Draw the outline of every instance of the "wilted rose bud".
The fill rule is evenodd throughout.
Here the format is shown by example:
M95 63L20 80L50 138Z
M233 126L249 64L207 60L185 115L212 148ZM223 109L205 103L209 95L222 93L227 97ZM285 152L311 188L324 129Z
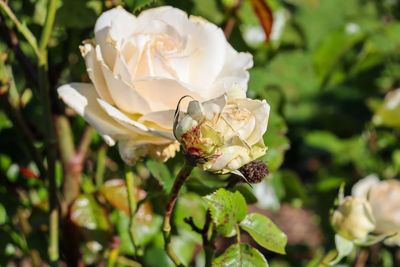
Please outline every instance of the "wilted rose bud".
M378 235L395 235L385 240L385 244L390 245L400 245L400 182L394 179L381 181L375 175L370 175L355 184L352 190L352 194L358 197L367 199L371 206L373 215L376 222L376 226L374 233Z
M240 87L236 84L225 94L215 99L201 103L197 101L191 101L184 116L177 124L174 130L175 136L182 145L187 156L195 161L202 169L218 173L227 173L236 170L245 164L265 154L266 149L262 138L267 128L270 107L266 101L254 100L246 98L244 89Z
M362 242L365 241L369 233L375 229L375 221L372 212L371 207L367 200L360 198L355 198L348 196L343 199L340 204L338 208L332 213L331 218L331 223L336 232L342 236L349 240Z
M263 162L258 160L254 160L244 165L240 168L240 171L249 183L257 184L258 183L262 182L269 172L268 170L268 166Z

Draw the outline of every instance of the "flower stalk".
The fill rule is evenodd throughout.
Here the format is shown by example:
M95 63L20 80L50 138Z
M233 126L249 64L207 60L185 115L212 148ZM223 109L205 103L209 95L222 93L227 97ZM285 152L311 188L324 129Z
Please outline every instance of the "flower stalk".
M136 202L135 196L134 193L134 175L131 167L130 169L127 165L125 175L127 192L128 194L128 201L130 214L129 231L130 238L134 248L135 257L137 258L141 255L141 251L138 245L138 238L136 234L135 225Z
M168 255L175 264L177 266L184 266L179 259L173 250L171 242L171 227L170 220L173 208L177 199L178 194L185 181L186 181L194 167L194 166L186 161L178 174L176 178L168 198L168 201L165 207L165 213L163 226L163 230L165 245L165 249Z

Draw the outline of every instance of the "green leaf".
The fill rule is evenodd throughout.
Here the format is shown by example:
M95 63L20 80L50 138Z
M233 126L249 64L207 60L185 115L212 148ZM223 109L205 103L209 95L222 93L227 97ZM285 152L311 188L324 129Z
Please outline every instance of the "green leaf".
M113 180L109 180L100 188L99 193L101 193L111 205L118 209L124 211L128 216L130 213L128 199L126 185L125 186L125 181L121 179L111 179Z
M2 225L6 223L7 219L8 219L6 210L2 203L0 203L0 225Z
M101 1L96 0L88 1L83 2L79 0L69 0L62 2L62 6L57 11L56 24L64 26L70 28L82 28L93 27L99 14L101 10Z
M145 264L144 266L153 267L165 267L172 266L169 264L169 260L168 256L163 248L157 247L152 247L154 248L147 249L145 252L144 260Z
M210 195L204 197L208 203L213 221L216 225L218 230L222 235L229 236L233 235L235 233L234 229L234 225L238 222L242 221L245 217L247 213L247 207L246 202L243 196L237 191L233 193L222 188Z
M95 240L104 245L111 233L112 226L108 218L108 213L105 208L100 205L95 199L93 195L81 195L71 204L70 220L76 225L81 228L85 236L89 240Z
M184 222L184 218L192 217L196 225L200 226L204 225L205 219L205 215L207 210L207 206L204 200L197 194L191 192L180 195L179 199L176 204L174 210L174 214L173 218L176 225L178 229L186 228L185 229L191 230L190 226Z
M247 244L233 244L221 255L219 257L215 258L212 264L213 267L250 267L254 266L261 267L268 267L268 263L262 254L257 250L253 248Z
M151 160L146 161L146 165L151 174L158 180L162 183L164 188L167 193L171 190L173 183L173 179L170 172L168 168L165 164Z
M340 30L334 31L328 34L322 41L314 55L314 60L317 72L321 81L327 79L329 75L332 75L334 68L338 66L343 59L344 55L358 43L364 38L363 32L359 31L355 33L347 33L345 27L342 27Z
M119 237L121 241L120 251L123 253L132 254L134 251L134 249L130 238L129 231L130 218L123 212L116 210L114 210L110 216L112 221L116 228ZM138 238L138 244L141 246L145 246L152 241L159 232L162 222L162 217L158 215L154 215L152 218L151 223L147 224L140 223L136 220L135 230Z
M265 216L261 214L256 213L252 213L247 215L245 219L240 223L240 227L249 233L256 242L260 245L267 249L281 254L285 254L285 248L287 241L287 237L270 219Z
M153 2L155 2L155 0L126 0L124 1L128 7L133 13L139 11L148 5L149 5Z
M354 247L354 243L346 239L338 234L336 234L335 237L335 243L338 254L336 258L328 264L333 265L334 265L340 262L340 260L351 253Z

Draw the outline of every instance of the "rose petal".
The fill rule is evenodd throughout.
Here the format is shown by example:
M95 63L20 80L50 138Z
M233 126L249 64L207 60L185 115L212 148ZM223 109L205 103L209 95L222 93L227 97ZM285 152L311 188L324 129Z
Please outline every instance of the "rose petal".
M237 145L233 146L232 144L221 149L221 152L220 150L221 155L216 159L215 163L211 166L210 170L213 171L219 171L226 167L227 167L228 163L239 156L240 154L244 153L248 153L248 150L243 146Z
M139 94L147 100L153 112L160 111L175 109L178 102L183 96L188 95L197 100L202 100L202 98L197 94L193 88L176 80L163 78L164 77L145 77L134 81L133 84ZM156 98L156 101L153 99Z
M87 43L83 45L85 46L81 46L81 52L83 57L84 57L88 74L95 87L97 92L100 96L104 100L111 104L115 104L111 97L106 84L101 68L100 63L97 61L95 49L91 43Z
M175 28L164 21L156 19L148 22L143 30L143 34L134 35L129 41L134 44L141 56L135 61L135 66L132 61L133 60L127 61L130 67L130 71L135 78L139 78L147 76L157 76L176 79L185 82L189 82L189 73L190 55L185 52L188 37L180 35Z
M151 111L149 104L143 96L132 86L123 81L120 77L113 74L110 69L106 66L102 60L99 46L96 46L96 53L98 59L108 87L110 94L114 101L117 106L124 111L130 113L138 113L142 114L147 113Z
M148 26L151 21L157 20L164 21L171 25L182 35L184 28L184 24L188 23L188 18L187 14L183 11L179 9L169 6L163 6L155 8L150 9L142 11L137 18L140 23L144 27Z
M191 16L190 19L192 23L186 25L185 32L190 35L187 45L187 50L192 52L190 60L190 76L189 83L199 90L203 96L218 96L220 92L203 91L202 88L210 88L215 79L222 70L226 57L226 46L227 42L223 33L222 30L215 25L201 18Z
M175 110L166 110L164 111L152 112L144 115L138 119L139 122L144 123L148 122L150 123L154 123L165 129L172 130L173 125L173 121Z
M215 25L199 17L192 16L188 18L186 13L178 9L166 6L168 7L161 7L142 12L138 18L142 22L147 21L158 20L165 21L178 31L181 36L189 36L186 44L185 51L181 54L190 56L189 72L189 78L186 82L192 85L199 90L201 95L210 95L214 94L203 90L209 88L219 73L220 73L225 62L227 41L221 29ZM216 96L221 94L216 94Z
M218 97L207 101L202 103L203 109L205 113L206 118L209 120L210 120L215 117L216 114L221 113L223 109L227 102L227 98L225 94L222 95Z
M136 132L146 135L148 135L148 134L163 138L166 138L170 140L175 140L174 136L173 136L172 132L167 132L148 127L137 121L128 117L128 116L113 106L106 102L100 99L97 100L101 107L107 114L118 122L122 125Z
M240 87L241 87L247 90L247 85L249 78L249 74L247 70L253 66L252 54L248 53L241 52L239 53L232 48L228 43L228 50L225 62L221 72L219 73L214 82L211 90L209 91L210 95L205 96L208 97L212 97L213 94L219 95L224 93L227 89L231 88L234 83L238 83Z
M123 56L120 51L117 51L115 59L115 66L114 64L113 74L121 78L125 83L130 84L132 83L132 77L130 72L129 71L128 66Z
M78 83L71 83L59 87L57 91L62 100L79 114L90 124L95 127L99 134L103 137L107 144L111 146L115 144L115 140L121 137L134 135L135 133L122 126L105 113L95 100L100 98L92 84Z
M352 196L357 197L367 198L368 194L368 193L373 186L378 185L380 180L379 179L375 174L371 174L357 182L352 188Z
M141 136L137 138L133 139L119 140L118 147L121 158L129 165L133 165L141 158L149 154L158 161L164 162L170 158L175 156L176 151L179 151L179 143L175 142L159 142L153 138L146 138L144 141Z
M106 65L113 71L115 61L116 53L115 46L119 43L122 38L130 36L136 29L135 25L137 20L135 16L126 11L122 7L118 7L105 12L100 16L96 22L95 29L95 39L96 43L101 47L101 52L104 58Z
M242 99L235 99L230 101L236 104L240 108L246 109L252 113L255 116L256 122L253 129L251 133L245 140L251 145L252 145L258 142L262 137L266 131L269 117L270 106L265 100L261 101L260 100Z

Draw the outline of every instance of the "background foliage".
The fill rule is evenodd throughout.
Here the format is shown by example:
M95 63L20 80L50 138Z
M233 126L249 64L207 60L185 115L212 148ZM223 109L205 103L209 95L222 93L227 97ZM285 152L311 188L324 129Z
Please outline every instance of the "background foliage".
M58 85L73 81L89 81L78 47L82 41L93 37L94 23L101 12L119 4L138 15L138 9L170 4L191 14L202 16L223 28L232 19L236 20L228 40L236 50L252 52L255 63L250 72L248 97L266 99L271 104L271 115L265 142L269 149L264 159L272 172L264 182L251 188L247 185L236 186L248 204L248 214L255 211L266 215L288 235L287 255L278 255L258 247L272 266L317 266L324 254L334 248L334 234L329 223L329 213L342 181L349 187L367 174L376 173L383 179L400 178L400 110L390 113L382 105L385 94L400 86L400 2L396 0L265 0L273 12L274 24L268 45L264 41L264 32L249 0L242 1L238 9L236 0L128 0L124 1L96 0L58 0L54 30L49 41L48 56L51 102L57 129L70 126L76 151L71 154L81 153L86 157L80 162L79 185L69 185L63 175L68 167L60 154L56 162L56 185L67 208L62 207L60 235L61 241L61 259L69 264L85 263L89 265L102 264L115 260L121 265L136 266L130 257L134 250L129 239L129 212L125 190L123 164L115 148L107 148L99 136L80 118L64 107L57 98L55 89ZM10 263L40 265L41 261L49 262L47 250L49 195L47 181L38 178L39 171L25 143L21 141L21 133L6 111L3 101L0 115L0 266ZM163 248L161 228L165 198L181 165L182 157L178 156L162 165L148 157L136 166L135 171L140 179L136 192L138 207L136 225L139 242L145 249L142 262L146 266L171 266ZM33 51L4 13L0 13L0 52L6 63L5 70L13 76L9 93L10 104L17 107L33 136L36 147L41 153L44 149L45 123L38 89L38 79ZM174 212L173 245L184 262L203 266L203 256L199 246L202 238L190 229L183 218L192 217L196 225L204 224L208 199L203 198L227 183L196 169L186 184ZM35 36L40 36L47 8L46 0L11 0L9 5L20 21L30 29ZM378 244L355 253L347 259L347 265L362 264L369 266L400 266L400 250ZM246 245L232 245L232 239L217 238L217 251L247 249ZM242 239L251 238L243 232Z

